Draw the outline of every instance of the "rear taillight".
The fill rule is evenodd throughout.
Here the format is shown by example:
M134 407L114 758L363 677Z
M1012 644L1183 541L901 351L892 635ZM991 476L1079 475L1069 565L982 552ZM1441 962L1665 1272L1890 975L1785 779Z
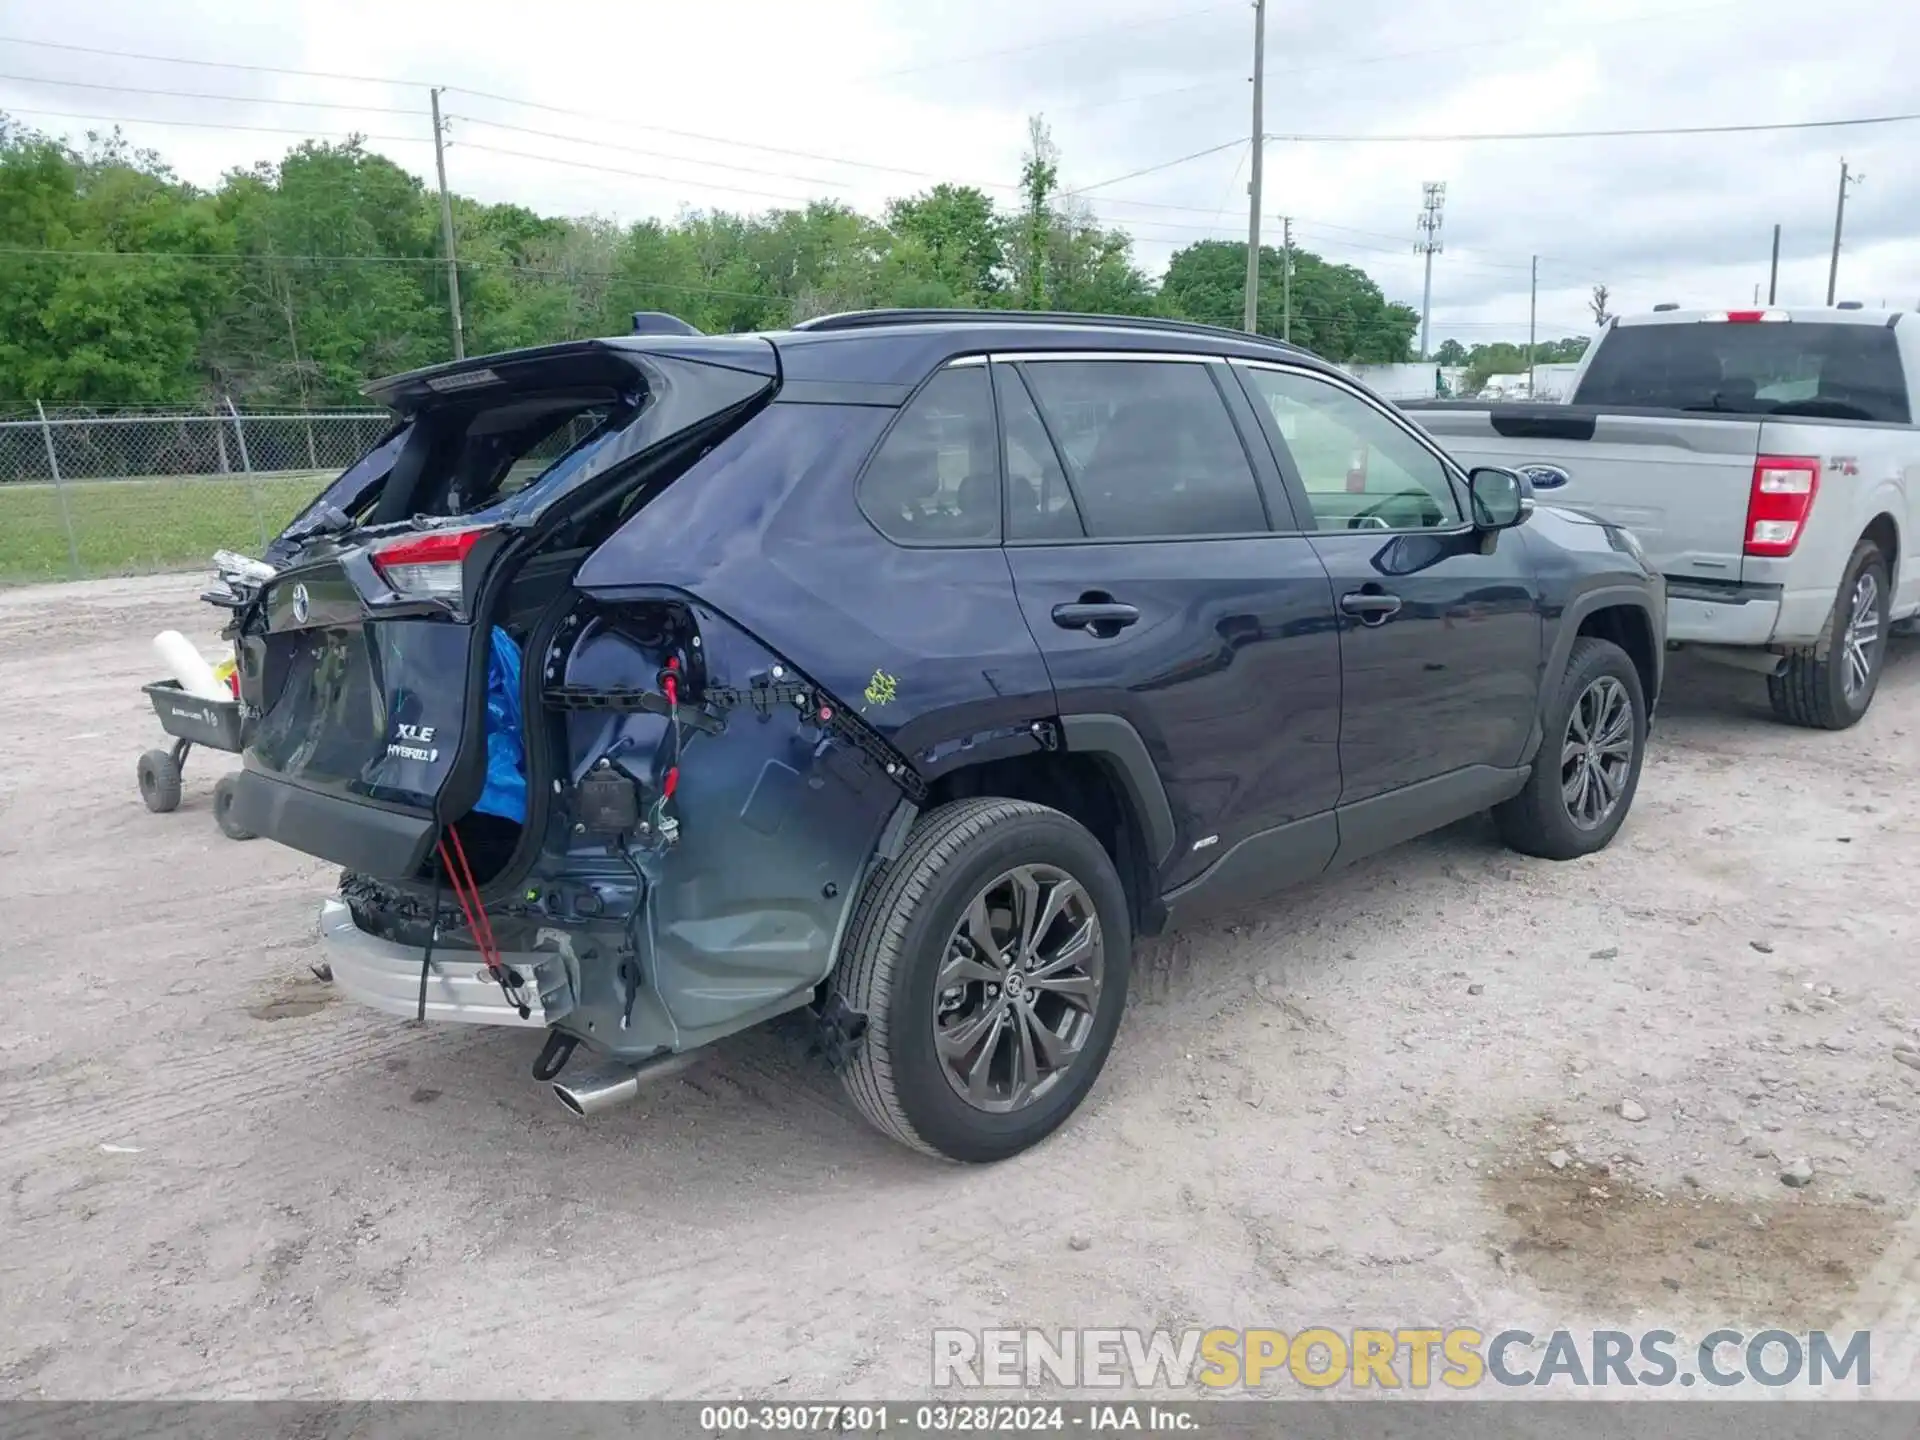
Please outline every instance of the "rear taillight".
M1716 312L1711 312L1702 317L1703 323L1784 323L1791 319L1787 312L1775 309L1751 309Z
M477 527L398 538L375 547L370 558L377 571L394 590L411 598L459 600L464 592L464 561L480 539L488 533L490 527Z
M1775 558L1790 556L1799 542L1819 487L1820 461L1813 457L1762 456L1755 459L1748 509L1744 553L1749 556Z

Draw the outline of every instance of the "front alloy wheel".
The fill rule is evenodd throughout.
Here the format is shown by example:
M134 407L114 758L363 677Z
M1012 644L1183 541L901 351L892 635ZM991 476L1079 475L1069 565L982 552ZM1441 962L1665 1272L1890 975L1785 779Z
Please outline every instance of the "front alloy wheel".
M1636 725L1633 707L1624 685L1612 675L1600 675L1585 688L1570 711L1563 742L1561 772L1562 792L1570 820L1582 830L1597 830L1617 809L1633 770Z
M950 935L936 982L933 1022L935 1047L946 1081L969 1106L990 1113L1016 1112L1042 1098L1063 1081L1081 1054L1094 1027L1103 978L1104 945L1098 916L1086 889L1062 868L1029 863L1000 874L975 895Z

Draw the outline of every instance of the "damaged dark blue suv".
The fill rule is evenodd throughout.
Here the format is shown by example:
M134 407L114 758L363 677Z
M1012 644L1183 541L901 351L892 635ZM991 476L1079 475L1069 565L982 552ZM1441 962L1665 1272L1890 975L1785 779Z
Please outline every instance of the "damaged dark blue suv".
M1012 1156L1058 1126L1094 1085L1122 1017L1133 940L1203 913L1253 904L1287 886L1487 808L1520 851L1564 860L1605 847L1631 806L1662 666L1664 595L1629 533L1533 503L1526 480L1504 469L1463 473L1426 435L1342 373L1290 345L1174 322L1040 314L884 312L836 316L753 337L654 332L462 361L375 384L395 428L309 507L266 556L276 574L229 597L251 739L232 802L236 824L345 867L320 921L335 983L389 1014L523 1026L548 1032L534 1072L583 1115L619 1101L708 1041L803 1010L864 1115L907 1145L969 1162Z

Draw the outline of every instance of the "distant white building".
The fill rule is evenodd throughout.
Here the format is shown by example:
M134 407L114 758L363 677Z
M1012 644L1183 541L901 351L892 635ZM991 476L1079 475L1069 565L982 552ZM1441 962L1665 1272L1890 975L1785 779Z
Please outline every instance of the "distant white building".
M1440 368L1436 364L1415 362L1396 364L1350 364L1339 367L1383 397L1395 401L1430 400L1439 396Z

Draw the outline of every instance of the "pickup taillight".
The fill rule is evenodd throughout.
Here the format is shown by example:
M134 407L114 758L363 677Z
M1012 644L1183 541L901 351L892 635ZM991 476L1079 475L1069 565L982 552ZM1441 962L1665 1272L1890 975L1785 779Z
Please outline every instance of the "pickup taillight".
M394 590L409 598L459 601L464 593L464 563L471 550L492 527L481 526L398 538L375 547L370 557L374 567Z
M1792 555L1801 537L1817 493L1820 475L1820 460L1812 457L1759 456L1755 458L1746 523L1744 554L1764 558L1783 558Z

